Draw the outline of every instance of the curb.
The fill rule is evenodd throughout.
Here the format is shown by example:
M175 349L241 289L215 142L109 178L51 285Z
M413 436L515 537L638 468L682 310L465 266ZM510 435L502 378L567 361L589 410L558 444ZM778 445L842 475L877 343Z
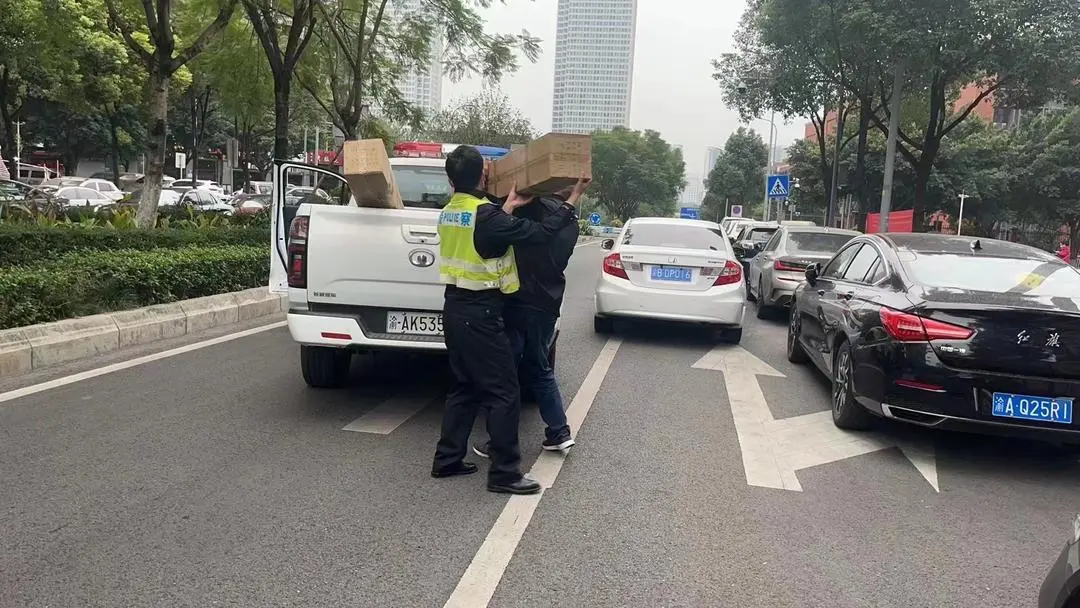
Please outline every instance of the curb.
M279 314L287 310L286 296L270 293L266 286L242 291L112 313L91 316L0 331L0 378L12 377L45 367L207 330L240 322Z

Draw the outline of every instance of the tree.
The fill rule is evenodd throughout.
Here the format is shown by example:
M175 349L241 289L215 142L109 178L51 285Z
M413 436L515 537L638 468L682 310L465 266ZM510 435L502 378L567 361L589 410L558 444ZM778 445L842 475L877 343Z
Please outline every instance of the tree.
M253 30L257 36L267 58L273 85L274 109L274 158L283 159L289 157L289 123L292 77L314 34L316 19L316 10L319 0L242 0L244 9Z
M706 217L719 217L725 212L728 203L747 206L746 216L752 215L750 209L758 205L764 195L765 168L768 162L768 154L767 145L759 134L751 129L740 127L726 139L724 148L716 164L707 178L706 191L703 201L703 212Z
M538 40L523 30L520 34L494 35L485 33L483 21L473 4L487 5L466 0L423 0L421 8L413 12L392 14L388 0L343 0L335 3L320 3L314 44L301 65L299 82L318 102L336 127L349 139L360 138L362 123L369 120L373 106L392 121L419 126L423 114L405 100L397 87L398 80L411 70L425 69L431 58L433 39L445 34L446 45L442 58L445 74L454 79L477 73L490 82L517 68L516 50L520 50L529 61L535 60L539 51Z
M140 228L148 229L154 227L165 160L168 110L169 83L173 75L201 53L227 26L239 0L203 0L203 6L196 0L142 0L141 12L135 5L134 0L105 0L111 26L124 39L129 51L148 73L148 118L146 143L147 167L145 182L137 214L137 222ZM194 33L193 41L186 46L178 47L178 29L183 33ZM201 9L210 9L216 13L209 25L202 26ZM174 7L179 15L174 18Z
M610 215L623 221L638 215L643 206L648 206L650 213L666 216L674 215L677 207L677 197L685 185L685 166L680 150L672 148L656 131L648 130L641 132L617 126L614 130L595 132L592 137L592 167L595 197Z
M529 120L516 108L512 106L508 97L489 89L474 97L459 101L449 108L438 112L428 120L422 131L424 137L435 141L450 142L471 145L484 145L508 148L514 144L523 144L534 138L536 134Z
M1005 0L944 0L933 2L880 3L872 0L774 0L750 4L760 8L760 16L742 27L754 28L761 56L799 56L813 63L815 77L859 100L875 99L878 107L868 115L871 123L885 134L889 120L887 101L892 93L892 73L896 65L904 66L903 93L908 102L922 106L917 121L903 121L898 132L898 153L915 168L914 213L917 230L922 224L933 167L944 141L987 97L1015 107L1035 107L1044 101L1074 88L1080 54L1080 15L1073 0L1041 0L1037 2L1016 2ZM957 91L972 84L980 91L975 97L957 102Z
M1071 243L1075 246L1080 240L1080 106L1063 111L1045 111L1022 123L1015 135L1014 145L1020 170L1012 185L1014 205L1029 217L1039 217L1068 226Z

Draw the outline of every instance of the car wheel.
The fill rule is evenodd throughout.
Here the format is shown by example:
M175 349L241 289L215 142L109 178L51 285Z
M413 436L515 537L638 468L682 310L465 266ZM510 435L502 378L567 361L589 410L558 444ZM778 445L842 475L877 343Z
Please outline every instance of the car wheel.
M798 313L793 299L788 326L786 354L789 361L793 363L801 364L807 362L807 355L802 345L799 340L801 336L801 317Z
M725 328L720 330L720 338L723 342L736 345L740 343L742 338L743 330L740 326L740 328Z
M746 299L751 302L753 302L757 299L753 292L750 286L750 278L747 274L745 283L746 295Z
M349 350L334 348L302 345L300 353L302 375L308 386L315 388L339 388L347 384L352 358L352 354Z
M852 430L864 430L872 426L873 420L870 413L859 404L855 398L853 387L854 365L851 344L845 341L838 347L835 362L833 367L832 388L832 415L834 423L838 428Z
M609 334L613 332L614 328L614 324L613 319L596 315L594 317L594 332L600 334Z
M759 280L757 296L755 300L755 311L757 319L768 319L770 311L768 306L766 305L763 287L762 283Z

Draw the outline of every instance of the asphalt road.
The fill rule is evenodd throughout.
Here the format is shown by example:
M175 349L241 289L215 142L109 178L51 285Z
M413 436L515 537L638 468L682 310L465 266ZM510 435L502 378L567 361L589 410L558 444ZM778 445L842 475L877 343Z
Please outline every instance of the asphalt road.
M440 358L358 360L352 387L339 391L310 391L299 376L297 349L281 327L12 399L0 400L0 606L335 606L442 607L475 566L493 590L489 606L899 607L1032 606L1043 576L1064 542L1080 504L1077 458L1033 444L888 427L878 435L884 442L911 443L932 454L939 492L898 448L883 449L797 471L801 492L748 485L723 372L691 367L715 347L697 331L666 327L628 327L610 341L591 332L592 291L602 251L587 245L573 257L557 370L567 403L585 386L572 408L584 419L574 448L541 498L510 499L483 491L484 475L435 481L429 475L447 369ZM784 357L785 322L751 319L741 346L779 373L757 379L775 419L805 416L828 410L828 384L810 369L790 365ZM541 423L534 407L526 407L521 433L527 465L540 455ZM104 365L114 358L0 384L2 392ZM506 565L488 557L507 547L514 552Z

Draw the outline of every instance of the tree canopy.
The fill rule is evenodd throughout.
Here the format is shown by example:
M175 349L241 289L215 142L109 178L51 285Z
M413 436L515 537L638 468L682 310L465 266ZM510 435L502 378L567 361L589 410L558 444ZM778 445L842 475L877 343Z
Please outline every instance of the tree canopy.
M706 180L706 191L703 201L703 213L705 217L718 217L724 215L728 204L740 204L746 207L744 215L748 217L755 213L755 209L760 209L764 191L765 169L768 162L768 151L766 143L756 131L740 126L726 141L724 147Z
M511 104L508 97L496 91L488 89L473 97L461 100L438 112L425 122L421 132L424 139L472 145L484 145L508 148L514 144L523 144L536 137L536 132L527 118Z
M613 217L623 221L639 215L672 216L676 212L678 195L685 185L685 164L680 150L674 148L661 138L660 134L653 130L638 131L616 126L612 131L599 131L592 134L592 147L593 193L600 204Z

